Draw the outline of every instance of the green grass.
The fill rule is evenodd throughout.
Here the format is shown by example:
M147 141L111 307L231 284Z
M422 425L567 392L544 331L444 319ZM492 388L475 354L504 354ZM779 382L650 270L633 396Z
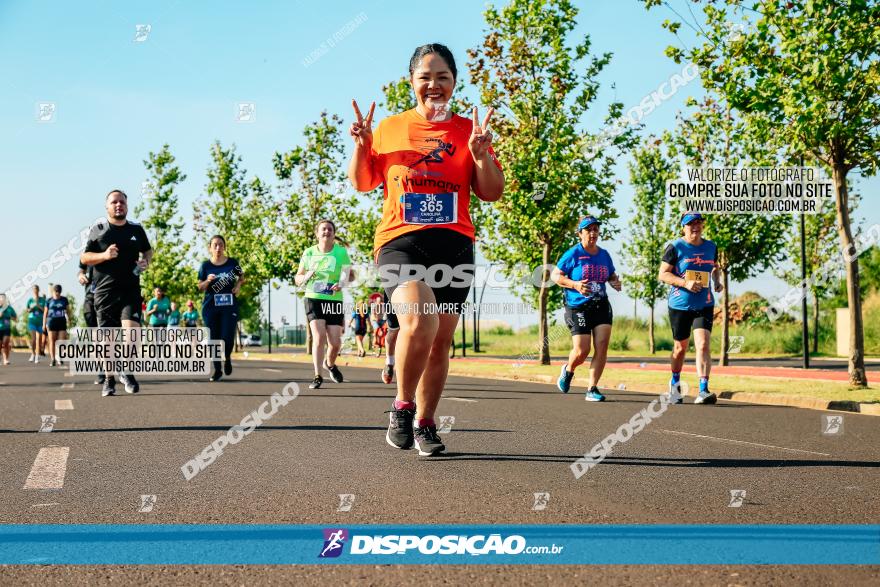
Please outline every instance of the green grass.
M743 336L742 345L738 353L731 353L731 358L753 356L799 356L802 352L802 327L800 322L781 323L777 322L758 326L731 325L730 336ZM492 355L502 355L514 357L538 355L539 341L537 324L514 332L510 328L497 327L480 331L480 351ZM609 350L616 356L649 356L648 329L646 321L622 316L615 316ZM875 293L867 297L863 304L863 318L865 334L865 352L867 356L880 356L880 294ZM836 356L835 310L829 309L821 313L817 356ZM664 309L655 311L655 347L658 355L665 356L672 348L672 339L669 325ZM568 354L570 348L570 335L564 324L555 324L549 328L550 354L556 356ZM715 324L712 334L712 352L717 356L721 346L721 327ZM467 350L473 351L472 322L468 321ZM460 349L460 329L456 335L456 346ZM809 325L812 330L812 320Z
M816 398L832 401L880 402L880 388L854 389L844 382L816 381L807 379L754 377L735 375L713 375L711 379L713 392L720 393L727 391ZM455 359L451 361L449 373L453 375L466 375L500 379L520 379L527 380L537 377L549 378L547 385L553 385L560 365L543 366L532 363L517 365ZM600 387L613 389L623 382L628 390L662 393L666 390L669 376L667 372L636 369L605 368ZM384 364L384 359L372 357L358 358L350 356L341 356L339 362L341 366L371 367L379 370ZM284 353L276 356L275 360L290 360L310 363L311 357L302 353L292 354ZM585 390L587 370L583 367L577 371L573 385L580 390ZM696 376L684 373L683 379L693 389L697 388Z

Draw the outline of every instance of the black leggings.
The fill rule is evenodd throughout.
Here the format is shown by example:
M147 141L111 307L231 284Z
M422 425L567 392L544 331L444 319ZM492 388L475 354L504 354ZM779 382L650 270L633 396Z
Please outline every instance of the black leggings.
M205 325L209 328L211 340L223 340L225 345L225 358L229 359L234 347L234 338L237 330L238 314L236 309L232 308L221 309L205 307L203 309L203 318ZM215 370L220 370L221 366L221 362L217 361L213 363Z

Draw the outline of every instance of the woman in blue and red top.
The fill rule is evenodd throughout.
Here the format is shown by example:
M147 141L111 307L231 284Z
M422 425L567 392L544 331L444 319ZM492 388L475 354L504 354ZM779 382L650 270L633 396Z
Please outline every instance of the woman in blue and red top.
M365 193L383 185L383 211L375 236L374 252L378 266L394 273L393 283L383 284L398 317L400 330L397 346L397 396L392 407L386 442L399 449L416 447L423 457L446 450L437 434L433 417L447 379L450 344L473 278L475 230L469 213L471 192L488 203L501 198L505 180L491 147L492 136L487 127L492 112L491 108L481 123L475 107L471 119L451 113L449 106L458 72L450 49L437 43L417 47L409 62L410 83L418 105L413 109L384 119L372 131L373 107L364 118L353 100L356 120L349 128L355 145L348 172L354 188ZM464 267L468 279L432 288L422 278L400 271L404 267Z
M565 319L571 333L573 347L567 363L562 366L557 386L564 393L568 393L576 368L585 361L590 352L591 338L595 349L590 365L589 388L585 396L586 401L604 401L606 397L599 392L598 386L607 358L607 352L611 334L613 316L606 289L606 283L619 292L622 288L609 253L596 244L599 238L600 222L595 217L585 216L578 225L579 243L564 253L551 274L551 279L564 288L565 308Z

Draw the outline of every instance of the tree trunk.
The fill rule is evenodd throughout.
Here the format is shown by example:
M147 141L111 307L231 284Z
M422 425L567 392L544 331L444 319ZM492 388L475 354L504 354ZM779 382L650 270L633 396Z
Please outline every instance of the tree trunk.
M550 256L550 244L544 242L542 252L542 272L541 277L542 281L540 287L538 303L539 321L539 329L540 363L543 365L550 365L549 338L547 319L547 302L549 291L547 284L549 280L549 272L547 268Z
M812 353L818 353L819 327L819 306L820 304L818 296L815 291L813 294L813 330Z
M864 333L861 307L857 252L854 245L850 225L848 203L848 191L846 183L847 170L841 165L836 162L833 168L833 179L835 186L838 232L840 237L845 263L846 279L850 329L848 370L850 385L867 388L867 380L864 361Z
M652 355L656 353L655 341L654 324L654 303L651 303L650 307L649 322L648 326L649 342L649 350Z
M728 351L729 347L729 277L727 266L721 267L723 288L722 297L722 326L721 349L719 363L720 367L729 365L729 355Z

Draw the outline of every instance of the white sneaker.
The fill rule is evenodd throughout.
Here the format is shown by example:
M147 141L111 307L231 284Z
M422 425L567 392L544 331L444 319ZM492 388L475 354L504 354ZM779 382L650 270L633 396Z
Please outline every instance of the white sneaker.
M674 383L670 380L669 387L669 391L667 395L671 404L679 404L683 403L683 398L681 392L681 382Z
M37 364L39 363L39 356L37 355L35 356L34 357L34 363Z
M31 354L28 360L28 362L34 362L35 355Z

